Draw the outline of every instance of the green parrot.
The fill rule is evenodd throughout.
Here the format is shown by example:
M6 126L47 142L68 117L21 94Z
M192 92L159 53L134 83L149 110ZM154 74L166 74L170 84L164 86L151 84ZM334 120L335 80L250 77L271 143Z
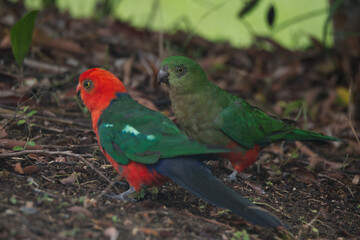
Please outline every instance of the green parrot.
M168 89L173 111L180 125L189 137L204 144L214 144L231 148L235 148L242 149L238 152L220 154L224 157L230 160L235 170L230 178L236 181L236 174L254 163L258 155L259 149L272 143L284 140L293 141L341 141L340 139L296 128L294 121L286 120L267 115L260 109L249 104L243 99L233 95L220 88L208 80L204 71L195 61L186 57L180 56L167 57L162 61L158 77L159 84L164 83Z

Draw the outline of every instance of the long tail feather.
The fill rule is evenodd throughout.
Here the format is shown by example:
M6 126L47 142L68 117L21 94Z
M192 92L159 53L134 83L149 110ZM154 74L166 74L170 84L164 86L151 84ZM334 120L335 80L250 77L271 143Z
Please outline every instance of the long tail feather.
M157 172L170 178L175 182L196 196L216 206L228 209L242 217L246 220L254 224L267 227L276 227L280 226L289 227L274 216L265 210L253 204L228 187L224 185L215 178L205 164L197 159L188 157L188 158L183 157L181 158L161 159L154 167Z
M317 133L309 131L299 129L295 129L295 130L289 133L284 136L284 140L295 141L339 141L343 142L343 140L332 137Z

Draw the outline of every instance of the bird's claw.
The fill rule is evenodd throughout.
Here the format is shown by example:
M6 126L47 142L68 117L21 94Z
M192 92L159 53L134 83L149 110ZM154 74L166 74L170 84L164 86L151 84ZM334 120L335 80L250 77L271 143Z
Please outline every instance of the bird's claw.
M108 198L115 199L123 201L132 202L136 202L136 199L128 196L135 192L135 188L134 187L130 187L129 189L124 192L120 194L112 194L102 193L102 195Z
M228 176L227 181L229 182L233 182L237 183L238 182L237 178L238 172L235 170Z

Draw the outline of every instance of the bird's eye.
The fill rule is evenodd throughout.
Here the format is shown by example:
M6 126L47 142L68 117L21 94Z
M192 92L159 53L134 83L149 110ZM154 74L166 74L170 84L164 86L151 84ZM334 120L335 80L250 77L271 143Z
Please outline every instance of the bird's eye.
M186 73L187 70L185 66L181 65L180 65L176 67L176 70L179 75L182 76Z
M180 73L182 73L184 71L183 66L182 68L181 66L177 68L177 72Z
M83 87L86 89L88 89L92 87L92 82L89 80L85 80L83 83Z

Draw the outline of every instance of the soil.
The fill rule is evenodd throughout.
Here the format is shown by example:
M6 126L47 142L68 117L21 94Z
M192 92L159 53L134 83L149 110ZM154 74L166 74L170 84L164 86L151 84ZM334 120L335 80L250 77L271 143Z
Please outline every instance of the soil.
M0 239L235 239L357 239L360 235L360 163L359 122L352 119L347 79L346 58L325 48L315 40L313 47L303 51L290 51L263 37L256 38L252 46L246 49L234 49L226 43L211 43L203 39L180 32L170 35L166 34L159 50L159 34L133 28L126 24L107 18L99 20L75 20L50 7L38 16L31 49L21 75L15 63L9 44L5 45L11 25L1 18L0 73ZM208 166L223 183L278 217L292 227L288 230L266 228L255 226L226 210L215 207L195 197L170 181L163 186L150 188L132 196L135 200L125 202L104 196L103 194L118 194L128 189L127 183L118 176L99 150L95 136L91 129L90 116L78 101L75 92L79 74L90 67L107 68L121 78L132 96L146 106L160 111L175 121L167 92L157 85L156 77L161 59L171 55L184 55L197 59L207 72L210 80L232 93L247 99L270 114L298 120L299 127L335 136L346 141L323 145L293 142L273 144L262 150L257 162L238 176L238 182L229 182L227 176L233 171L227 162L209 161ZM18 5L5 3L1 15L15 17L19 15ZM33 152L12 156L15 147L20 147Z

